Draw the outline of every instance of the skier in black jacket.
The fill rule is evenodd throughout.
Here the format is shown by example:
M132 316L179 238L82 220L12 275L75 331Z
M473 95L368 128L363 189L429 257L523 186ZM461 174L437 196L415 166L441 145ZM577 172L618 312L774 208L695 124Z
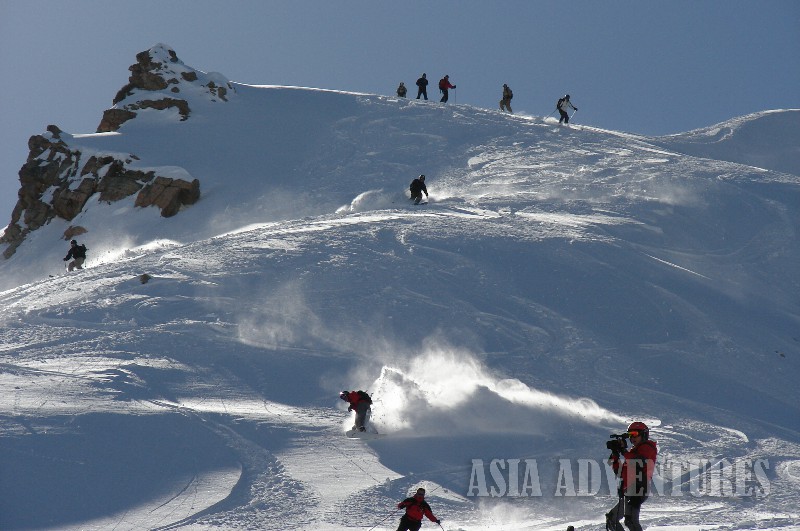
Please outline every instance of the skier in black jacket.
M422 199L422 193L424 192L427 199L428 193L425 183L425 175L421 175L410 183L410 187L411 199L414 200L414 205L419 204Z
M85 245L78 245L77 241L73 239L71 242L71 247L63 261L73 260L68 265L68 271L73 271L73 269L83 269L82 266L86 258L86 249Z
M427 93L427 89L428 81L425 73L423 73L421 77L415 82L418 87L418 94L416 99L420 99L420 96L424 96L425 101L428 99Z

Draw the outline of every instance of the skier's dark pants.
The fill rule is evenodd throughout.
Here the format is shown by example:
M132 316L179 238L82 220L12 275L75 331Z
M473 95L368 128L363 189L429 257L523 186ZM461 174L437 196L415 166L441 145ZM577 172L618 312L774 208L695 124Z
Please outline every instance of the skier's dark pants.
M441 102L447 102L448 100L449 95L448 93L448 89L443 89L442 91L443 95L440 101Z
M624 528L619 524L619 520L624 517L624 525L631 531L642 531L643 529L639 521L639 517L641 505L646 498L634 497L630 497L626 496L619 501L617 505L606 515L608 521L613 523L615 531L624 531Z
M563 110L559 109L560 117L559 123L569 123L569 116L567 112Z
M420 99L420 96L424 96L424 100L428 100L427 92L426 89L420 88L419 87L417 98L415 99Z
M361 428L364 428L368 413L370 409L370 404L363 401L359 402L356 408L356 413L355 422L356 428L362 431Z
M413 520L406 515L403 515L400 521L400 523L396 531L417 531L421 528L422 522Z

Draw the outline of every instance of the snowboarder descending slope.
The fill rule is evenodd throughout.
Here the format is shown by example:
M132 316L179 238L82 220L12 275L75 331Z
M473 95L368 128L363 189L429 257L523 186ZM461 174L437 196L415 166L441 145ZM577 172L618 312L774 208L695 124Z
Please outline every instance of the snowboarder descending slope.
M431 521L440 525L441 520L435 517L428 503L424 500L425 492L425 488L418 488L415 495L404 500L397 505L398 509L406 508L406 512L402 517L396 531L417 531L421 528L423 516L427 517Z
M425 175L421 175L412 181L409 186L410 190L411 198L414 202L415 205L419 204L422 199L423 191L427 199L428 193L425 183Z
M510 113L514 113L513 112L510 106L510 102L513 97L513 92L507 84L504 84L503 87L502 96L500 102L499 101L501 111L506 110Z
M73 260L68 265L68 271L72 271L75 269L83 269L83 264L86 258L86 253L87 249L84 244L78 245L77 241L73 239L71 242L71 246L66 256L63 261Z
M365 391L342 391L339 396L343 400L349 403L348 412L352 411L356 412L354 428L361 432L365 432L366 428L365 424L369 413L372 402L371 398Z
M577 111L578 109L571 103L569 93L562 98L557 101L557 108L560 114L559 123L569 123L569 118L568 109L571 108Z
M440 101L445 103L448 101L449 95L448 89L456 89L456 86L450 83L449 79L449 75L445 75L439 82L439 87L441 94L442 92L442 97Z
M647 498L648 486L652 478L658 451L656 441L649 439L649 429L643 422L634 422L629 425L626 433L607 443L607 447L612 451L609 461L615 473L621 480L619 491L619 503L606 514L607 529L611 531L625 531L618 521L624 518L624 522L630 531L643 531L639 519L641 505ZM626 450L625 437L629 437L633 445L630 450ZM624 463L619 457L624 458Z

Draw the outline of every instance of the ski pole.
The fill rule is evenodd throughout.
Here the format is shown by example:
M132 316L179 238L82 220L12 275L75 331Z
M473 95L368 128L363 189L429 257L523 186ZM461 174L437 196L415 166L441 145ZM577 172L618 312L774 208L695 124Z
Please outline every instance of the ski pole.
M390 513L383 518L370 528L369 529L368 531L372 531L374 529L380 524L396 513L399 509L395 509Z
M577 110L576 108L570 116L571 119L577 111Z
M615 531L618 523L620 519L620 511L623 510L624 503L624 493L620 495L620 497L616 509L616 518L614 521L614 528L608 531ZM607 522L607 528L611 527Z

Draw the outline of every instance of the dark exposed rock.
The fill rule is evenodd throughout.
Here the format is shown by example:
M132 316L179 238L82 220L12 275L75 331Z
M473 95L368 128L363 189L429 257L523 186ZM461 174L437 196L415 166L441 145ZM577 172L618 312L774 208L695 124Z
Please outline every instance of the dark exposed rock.
M170 217L178 213L181 206L194 204L200 196L199 180L194 179L191 183L181 179L172 179L161 177L157 177L152 184L146 185L137 196L135 206L142 207L153 205L158 206L161 210L161 216Z
M80 235L84 234L88 232L84 227L80 226L69 226L64 232L64 241L68 241Z
M43 226L56 217L70 221L80 214L86 204L95 194L99 194L98 200L111 203L137 194L134 203L137 207L158 206L163 217L173 217L183 206L193 204L200 198L200 182L195 178L191 183L185 180L158 176L155 171L143 171L129 168L128 163L139 158L131 154L122 161L110 155L92 156L82 163L82 151L70 147L62 137L62 131L51 125L48 129L49 134L32 136L29 141L30 152L27 160L19 172L20 186L17 203L12 213L11 221L1 239L0 243L9 244L3 254L5 258L9 258L30 232ZM87 231L82 227L72 227L67 231L73 230L72 234L79 234Z
M131 74L127 84L118 91L113 101L114 108L106 110L96 132L113 132L119 129L123 123L136 117L136 111L143 109L153 109L162 110L174 108L178 109L182 121L189 118L191 111L189 102L171 97L164 92L168 90L172 95L182 93L181 86L187 84L203 87L211 101L221 100L227 102L229 92L234 90L233 85L225 80L220 81L220 76L212 77L185 66L174 51L164 45L157 45L136 55L137 63L128 67Z
M98 133L117 131L123 123L136 117L136 113L126 109L107 109L104 113L100 123L97 129Z
M0 239L0 244L9 244L3 254L8 259L29 233L58 218L70 221L78 216L93 196L98 193L97 200L110 203L136 195L134 206L141 207L157 206L164 217L174 216L183 206L193 204L200 198L200 182L196 179L190 181L159 176L155 171L142 171L129 168L131 162L140 159L131 153L122 159L109 155L88 155L87 161L70 136L51 124L45 134L32 136L28 141L29 155L19 173L20 183L18 198L8 226ZM113 102L115 107L105 111L97 129L99 133L118 131L124 123L137 117L137 112L145 109L162 110L176 110L182 121L191 117L191 108L186 100L175 97L188 84L200 87L210 101L227 101L230 94L235 93L234 86L218 74L205 74L184 65L173 50L164 45L157 45L136 55L136 63L128 68L131 74L126 85L117 92ZM85 227L71 226L65 233L66 238L86 232ZM197 89L187 92L198 94Z

